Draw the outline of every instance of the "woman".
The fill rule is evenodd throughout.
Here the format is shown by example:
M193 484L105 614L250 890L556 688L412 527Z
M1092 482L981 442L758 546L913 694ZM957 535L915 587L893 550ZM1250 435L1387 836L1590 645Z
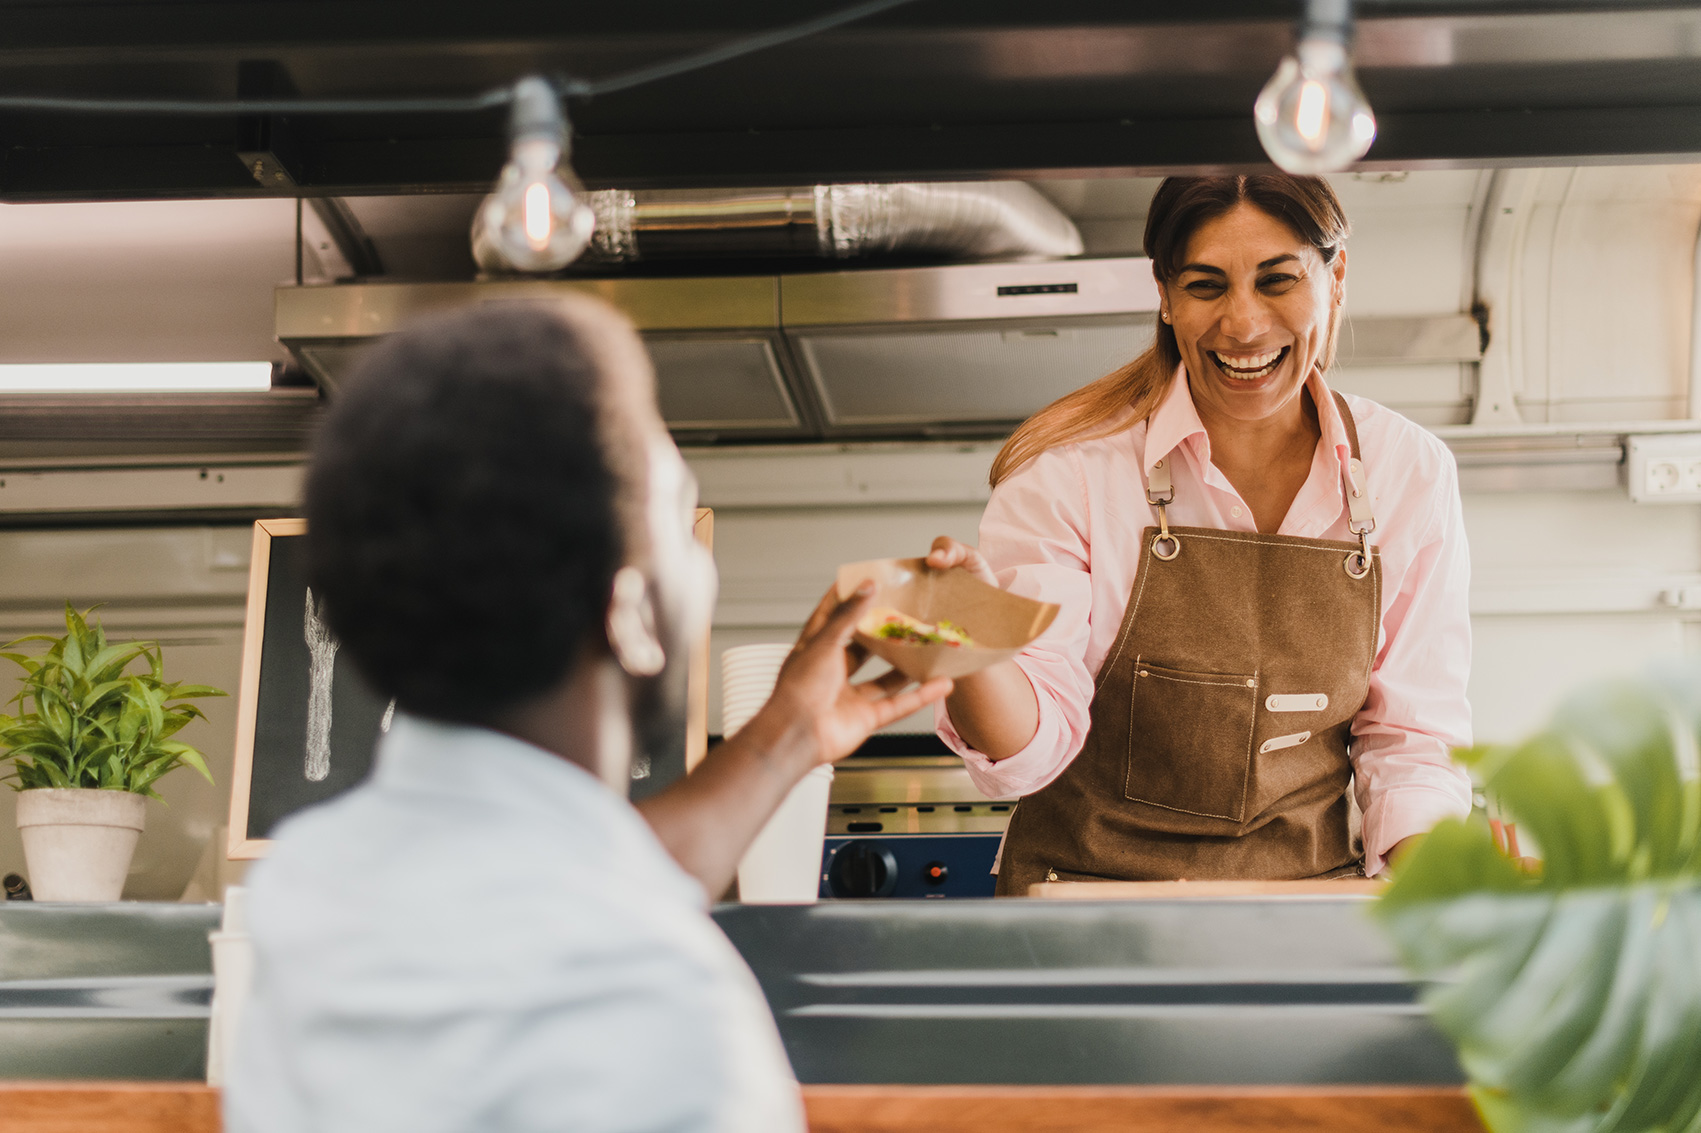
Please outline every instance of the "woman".
M1347 219L1323 179L1271 175L1166 179L1153 198L1144 238L1162 300L1154 346L1127 366L1049 406L1019 428L996 459L978 550L945 538L934 541L932 566L965 566L989 582L1062 607L1051 629L1015 659L956 682L937 725L987 795L1021 794L1000 858L999 893L1021 895L1038 880L1287 879L1377 875L1407 842L1444 817L1468 812L1471 786L1448 749L1469 742L1468 558L1453 460L1444 445L1420 427L1365 399L1334 394L1326 384L1345 298ZM1349 829L1349 785L1363 814L1362 851Z

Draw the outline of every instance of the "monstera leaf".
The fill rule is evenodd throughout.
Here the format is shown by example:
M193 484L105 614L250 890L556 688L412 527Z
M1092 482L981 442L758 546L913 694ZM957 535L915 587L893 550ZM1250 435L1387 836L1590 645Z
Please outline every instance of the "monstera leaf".
M1701 1133L1701 772L1697 758L1701 672L1611 686L1570 701L1545 730L1521 745L1485 747L1460 753L1540 851L1542 869L1532 875L1499 852L1485 820L1450 821L1436 828L1403 863L1377 910L1409 966L1430 981L1427 1003L1437 1024L1454 1041L1484 1122L1497 1133L1584 1133L1590 1131Z

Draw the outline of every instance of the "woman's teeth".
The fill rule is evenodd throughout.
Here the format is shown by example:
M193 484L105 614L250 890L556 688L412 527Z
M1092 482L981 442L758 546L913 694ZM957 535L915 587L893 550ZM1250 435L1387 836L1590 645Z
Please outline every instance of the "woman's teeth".
M1269 374L1280 362L1289 348L1282 348L1275 351L1243 356L1227 355L1212 351L1208 352L1218 367L1231 377L1242 380L1256 380Z

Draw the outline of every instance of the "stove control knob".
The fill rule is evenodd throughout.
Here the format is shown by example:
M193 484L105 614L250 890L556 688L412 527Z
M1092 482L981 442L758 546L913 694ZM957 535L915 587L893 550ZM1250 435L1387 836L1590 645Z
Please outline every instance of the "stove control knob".
M949 871L947 866L941 862L936 861L927 864L923 870L923 879L928 886L939 886L944 884L948 878Z
M829 887L835 897L874 898L891 896L896 888L898 872L897 861L892 852L875 840L859 839L847 843L834 855L828 870Z

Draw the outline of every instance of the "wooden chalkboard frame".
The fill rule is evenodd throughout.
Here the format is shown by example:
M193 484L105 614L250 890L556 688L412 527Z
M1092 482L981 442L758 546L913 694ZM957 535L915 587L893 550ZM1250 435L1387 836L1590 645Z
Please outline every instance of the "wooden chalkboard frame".
M301 518L261 519L254 524L238 704L233 772L231 782L227 856L230 860L251 860L265 857L272 839L248 837L268 587L273 537L305 535L307 522ZM687 680L688 708L685 761L688 772L702 760L707 750L707 711L710 653L707 634L691 659ZM713 510L699 507L694 516L694 535L703 546L713 552Z

